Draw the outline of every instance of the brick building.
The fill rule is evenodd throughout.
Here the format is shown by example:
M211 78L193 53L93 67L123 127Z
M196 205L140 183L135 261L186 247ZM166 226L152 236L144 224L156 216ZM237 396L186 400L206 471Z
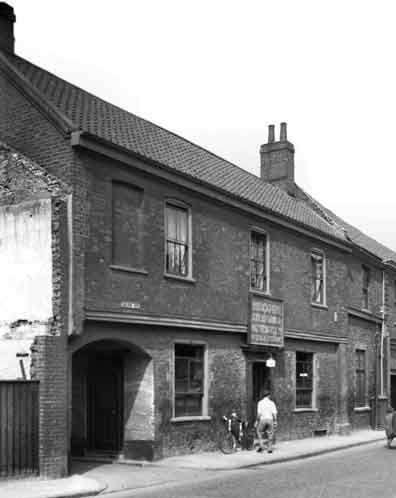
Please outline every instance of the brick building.
M260 148L261 176L256 176L170 132L106 102L15 55L13 36L14 13L8 5L0 2L0 138L33 159L50 174L71 187L72 258L65 284L67 322L52 365L47 364L45 385L55 387L53 399L44 405L47 418L62 412L52 429L55 434L68 418L68 438L59 437L51 449L54 465L46 470L48 476L66 473L66 453L110 452L128 458L159 458L170 454L214 448L221 416L233 408L248 418L254 417L255 404L263 389L270 386L279 408L279 439L303 437L378 425L391 391L390 374L394 365L390 345L395 317L396 254L337 217L296 185L294 178L294 146L288 141L286 125L282 123L278 141L273 126L269 127L268 141Z

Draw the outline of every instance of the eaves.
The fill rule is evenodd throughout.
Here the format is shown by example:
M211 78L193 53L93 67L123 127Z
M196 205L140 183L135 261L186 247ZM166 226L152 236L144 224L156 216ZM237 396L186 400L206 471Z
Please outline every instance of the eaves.
M75 131L71 133L71 147L81 148L98 153L119 162L132 166L137 169L186 188L248 213L298 233L322 242L348 253L352 253L352 245L308 226L269 210L213 185L191 176L186 173L177 171L160 163L87 132Z

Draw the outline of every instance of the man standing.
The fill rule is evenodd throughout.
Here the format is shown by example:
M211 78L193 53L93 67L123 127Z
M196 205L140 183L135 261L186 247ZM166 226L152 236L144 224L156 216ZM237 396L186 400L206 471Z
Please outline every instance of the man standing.
M256 450L259 452L263 451L263 432L266 431L268 439L268 453L272 453L272 449L274 429L277 423L277 409L275 404L270 398L270 391L265 391L262 399L258 402L257 409L257 423L256 428L257 436L259 440L259 448Z

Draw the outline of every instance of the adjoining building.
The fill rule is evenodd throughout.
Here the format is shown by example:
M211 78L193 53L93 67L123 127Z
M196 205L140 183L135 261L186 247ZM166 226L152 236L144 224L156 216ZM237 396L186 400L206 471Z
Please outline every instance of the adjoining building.
M0 2L0 26L6 26L0 39L0 138L28 156L70 188L68 225L71 230L71 264L62 291L67 298L59 316L68 317L62 330L62 361L55 355L46 366L45 386L50 386L54 397L42 407L46 417L54 419L54 434L68 417L67 437L56 437L47 453L53 460L41 472L55 476L67 472L67 454L89 455L103 453L125 458L157 459L167 455L215 448L222 415L234 409L252 421L262 389L271 388L280 411L278 438L287 439L379 426L391 392L390 371L396 360L391 359L390 337L394 336L395 308L396 254L337 217L296 185L294 175L294 146L287 139L286 124L282 123L278 140L273 126L269 126L268 141L260 147L261 176L256 176L165 129L114 106L19 57L13 50L13 8Z

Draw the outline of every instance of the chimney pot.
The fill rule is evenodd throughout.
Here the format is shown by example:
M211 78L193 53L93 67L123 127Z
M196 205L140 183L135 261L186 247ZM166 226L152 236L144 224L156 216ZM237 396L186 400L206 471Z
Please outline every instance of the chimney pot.
M14 13L14 9L10 5L5 2L0 2L0 50L11 53L14 53L14 23L16 19Z
M287 126L285 122L280 123L280 137L279 141L275 141L274 134L274 125L269 125L268 143L263 144L260 148L261 166L261 178L265 181L274 184L288 192L292 192L294 188L294 145L287 140Z
M268 143L273 143L275 140L275 135L274 131L275 127L274 125L269 125L268 128Z
M280 125L280 141L287 141L287 124L286 122L282 122Z

